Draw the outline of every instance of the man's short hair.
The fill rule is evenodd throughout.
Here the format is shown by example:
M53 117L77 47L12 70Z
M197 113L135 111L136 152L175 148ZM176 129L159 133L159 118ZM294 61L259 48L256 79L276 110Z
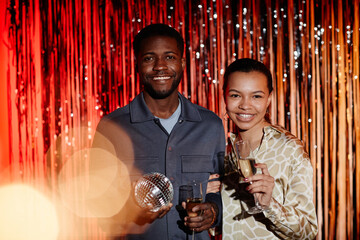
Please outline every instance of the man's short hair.
M133 46L135 57L139 52L140 48L143 41L147 38L155 36L164 36L168 37L173 38L177 41L177 46L181 53L182 55L184 51L184 41L180 33L173 28L165 24L151 24L142 29L135 37L134 39Z

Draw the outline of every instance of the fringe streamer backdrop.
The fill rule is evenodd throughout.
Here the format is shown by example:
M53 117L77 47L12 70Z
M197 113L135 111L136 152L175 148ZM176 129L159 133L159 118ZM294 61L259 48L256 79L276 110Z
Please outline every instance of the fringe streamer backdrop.
M360 239L360 139L359 34L359 1L311 0L278 1L264 0L229 1L201 0L147 0L141 1L99 0L65 1L54 0L32 1L10 0L1 5L1 31L2 56L1 81L6 81L7 107L3 111L7 112L9 137L9 159L2 159L2 166L8 166L9 181L19 181L30 184L39 189L46 189L46 181L56 187L61 166L77 151L89 147L97 124L102 116L128 103L141 91L135 71L132 41L137 32L146 25L159 22L169 24L179 31L186 41L186 71L179 90L192 101L215 112L221 117L226 113L222 96L222 83L225 67L237 58L248 57L263 61L272 71L274 78L274 93L271 108L272 122L283 126L302 139L310 155L314 171L315 197L319 226L318 239ZM104 235L92 219L81 225L81 231L86 233L88 239L104 239ZM233 126L224 120L226 130L230 131ZM70 177L77 169L66 172Z

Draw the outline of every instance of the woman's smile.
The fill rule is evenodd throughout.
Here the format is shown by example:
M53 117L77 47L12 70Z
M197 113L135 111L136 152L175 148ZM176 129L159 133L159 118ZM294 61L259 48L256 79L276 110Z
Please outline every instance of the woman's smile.
M262 128L267 124L264 118L268 107L270 103L270 94L267 85L267 79L265 75L259 72L253 71L251 72L234 72L229 75L228 86L226 93L226 103L228 115L241 131L247 131L257 133L262 132Z

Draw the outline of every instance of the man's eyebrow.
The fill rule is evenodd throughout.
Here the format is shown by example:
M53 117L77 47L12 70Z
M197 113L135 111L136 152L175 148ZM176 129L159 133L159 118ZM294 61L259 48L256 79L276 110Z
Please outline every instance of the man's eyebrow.
M141 55L141 56L150 55L154 55L157 53L153 52L149 52L151 51L147 52L146 52ZM178 55L180 54L174 51L166 51L165 54L174 54Z
M154 55L156 53L152 52L147 52L145 53L144 53L140 56L150 55Z

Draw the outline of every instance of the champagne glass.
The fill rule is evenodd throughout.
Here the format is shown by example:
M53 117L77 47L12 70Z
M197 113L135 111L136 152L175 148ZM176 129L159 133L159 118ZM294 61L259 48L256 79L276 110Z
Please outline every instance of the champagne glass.
M255 159L252 152L249 141L240 140L235 142L235 153L237 160L237 165L239 173L245 178L247 178L256 174ZM252 214L256 214L261 212L265 210L264 209L259 202L256 196L256 194L253 194L255 203L255 206L246 211L248 212L246 213ZM252 182L249 183L252 184Z
M190 185L181 185L179 188L179 204L181 207L182 202L187 202L188 197L189 198L193 198L193 187Z
M198 216L202 214L202 211L193 212L192 209L197 205L201 204L203 200L202 187L202 183L194 180L187 185L191 186L191 187L193 191L193 195L188 197L186 201L186 210L189 217L194 217ZM195 238L195 233L193 229L192 231L192 240L196 239Z

